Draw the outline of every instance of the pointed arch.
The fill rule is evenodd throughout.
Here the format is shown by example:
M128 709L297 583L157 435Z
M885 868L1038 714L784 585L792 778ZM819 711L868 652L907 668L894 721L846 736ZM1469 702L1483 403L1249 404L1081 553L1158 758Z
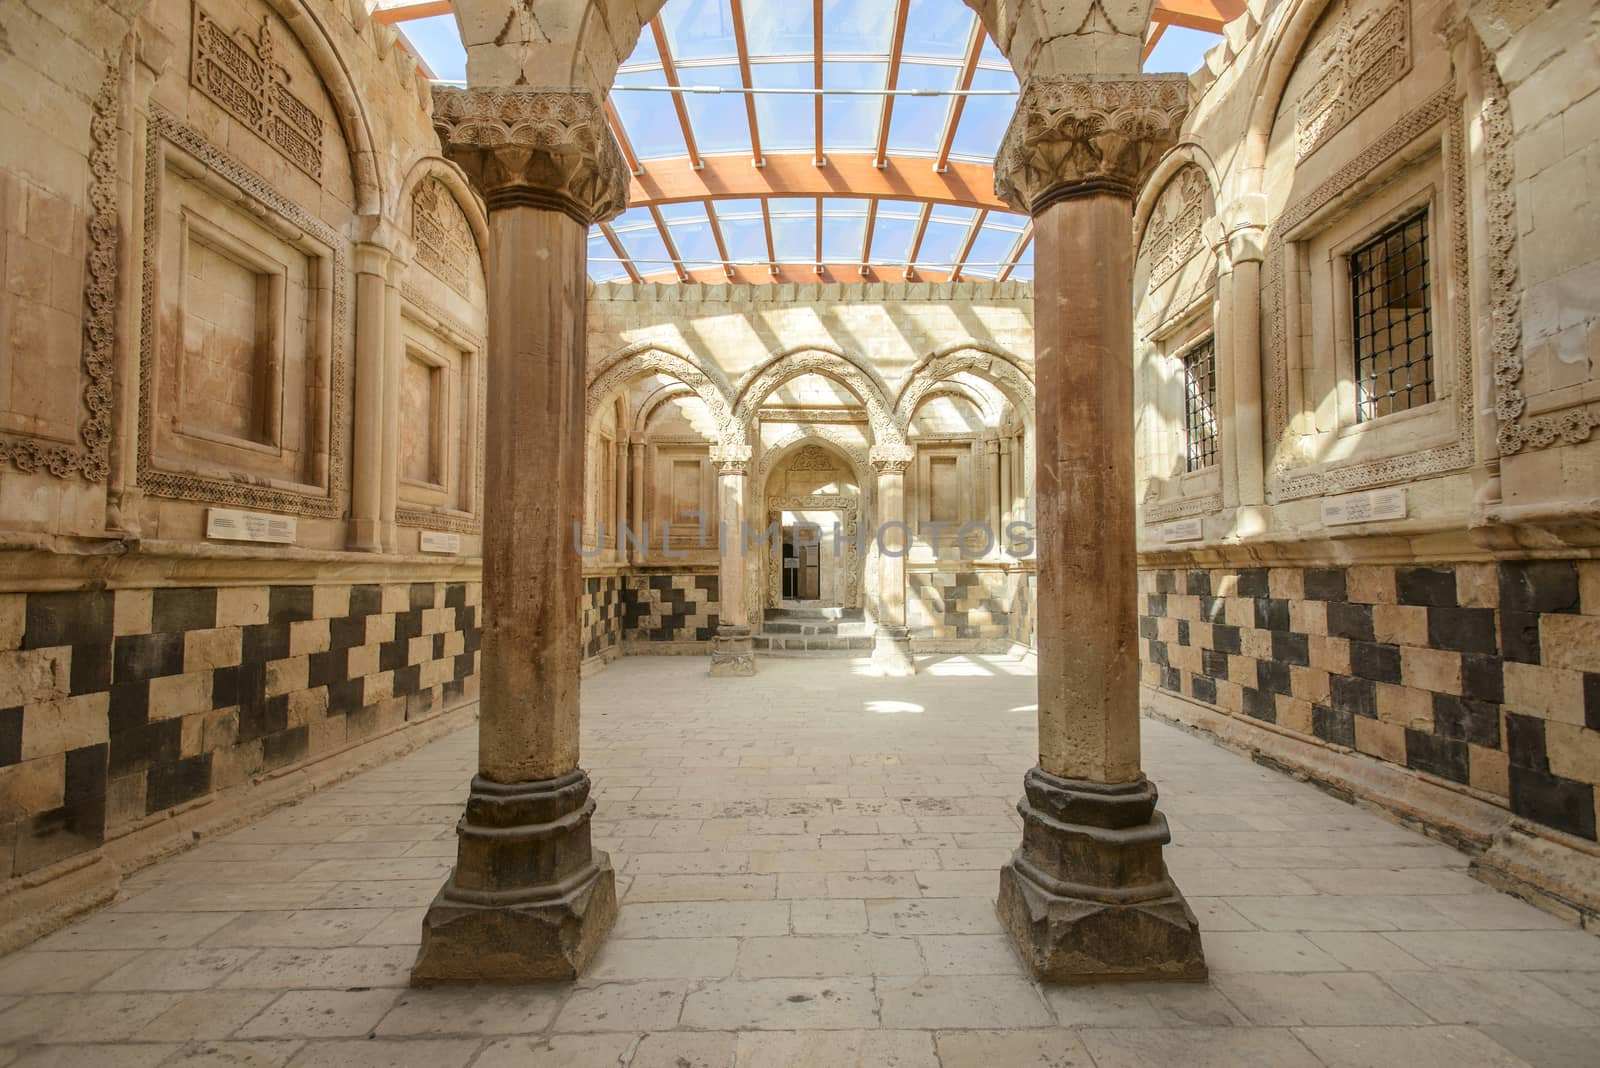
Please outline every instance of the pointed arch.
M989 382L1002 392L1030 423L1034 407L1034 382L1031 368L1013 354L992 343L969 340L942 347L923 357L912 369L896 400L895 419L901 426L907 426L916 409L936 385L960 373L970 373Z
M455 164L439 156L427 156L416 161L407 175L398 195L396 213L403 227L409 232L414 224L408 209L412 199L423 182L430 179L438 180L450 191L472 230L481 265L487 263L489 244L486 212L483 203L473 191L463 171Z
M698 358L657 342L643 341L625 347L608 357L590 373L586 399L586 420L591 423L600 403L613 392L630 381L652 374L662 374L675 378L694 391L706 404L718 426L718 446L746 444L745 425L733 417L732 390L721 370Z
M896 421L886 385L876 370L863 360L831 344L823 343L796 346L773 355L742 378L735 392L734 420L747 434L763 402L773 391L795 378L805 374L819 374L841 384L859 399L866 409L873 444L899 444L904 442L904 424Z
M811 445L823 446L850 466L858 487L863 486L868 457L868 447L863 443L851 442L839 428L820 424L805 424L797 428L769 447L763 449L755 470L755 492L764 497L768 478L779 464L798 449Z
M1173 147L1160 159L1140 190L1135 209L1133 232L1135 250L1142 244L1148 224L1162 193L1170 181L1190 165L1198 167L1205 177L1214 206L1220 200L1220 181L1214 160L1202 145L1192 141L1185 141Z

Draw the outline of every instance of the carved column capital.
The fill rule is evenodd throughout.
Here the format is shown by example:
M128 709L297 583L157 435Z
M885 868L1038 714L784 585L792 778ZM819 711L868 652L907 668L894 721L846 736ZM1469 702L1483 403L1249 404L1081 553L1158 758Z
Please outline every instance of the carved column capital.
M1176 141L1189 101L1189 82L1183 75L1038 75L1027 80L995 162L995 194L1017 210L1036 216L1058 200L1103 193L1132 197L1149 169Z
M446 157L461 166L491 212L518 205L561 211L585 226L617 216L628 206L629 174L600 102L587 90L521 87L466 89L435 85L433 121Z
M903 474L914 459L914 448L908 445L878 445L871 448L869 454L869 462L878 474Z
M752 447L747 445L714 445L710 451L710 460L718 466L719 473L725 475L744 476L747 472L748 465L752 457Z

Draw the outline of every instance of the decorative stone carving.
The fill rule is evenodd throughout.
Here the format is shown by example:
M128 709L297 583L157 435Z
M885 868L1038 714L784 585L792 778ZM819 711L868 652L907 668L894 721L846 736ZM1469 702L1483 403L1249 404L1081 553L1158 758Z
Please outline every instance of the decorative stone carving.
M710 461L717 465L720 474L735 475L745 475L752 455L752 448L747 445L736 445L728 446L721 445L710 448Z
M860 471L867 459L867 451L848 434L826 426L807 425L800 427L772 445L763 449L756 471L756 476L758 491L764 491L768 477L774 467L796 444L807 441L828 442L847 458L853 474Z
M1296 163L1302 162L1411 69L1409 3L1396 2L1380 8L1357 9L1359 4L1342 0L1337 15L1332 15L1333 29L1301 62L1306 68L1323 72L1299 99L1296 110Z
M1147 525L1162 523L1175 519L1196 515L1209 514L1219 511L1223 504L1221 496L1216 493L1202 496L1181 498L1169 502L1145 504L1141 510L1143 522ZM1150 488L1151 492L1155 492L1156 488L1153 482Z
M646 342L619 352L597 372L591 375L586 398L586 424L593 425L600 405L606 401L625 383L650 374L661 373L675 378L691 389L706 405L718 425L719 444L730 446L746 445L746 423L735 418L729 398L732 389L720 374L714 377L689 357L665 347Z
M263 16L261 26L254 38L242 32L228 33L196 3L193 16L191 83L217 104L275 148L294 165L320 182L323 168L323 120L316 110L290 88L291 75L275 58L276 46L269 16Z
M415 261L464 297L470 297L470 280L478 265L478 252L472 228L464 212L447 186L435 177L421 183L412 197L412 232L416 245Z
M856 496L844 494L814 494L813 495L770 497L765 502L769 524L781 525L783 511L837 511L841 513L839 537L843 547L844 608L862 608L862 571L858 546L860 535L860 502ZM768 603L774 605L781 603L781 569L768 558Z
M830 472L836 470L836 465L828 452L819 446L808 446L800 451L791 463L789 470L803 472L812 471Z
M617 216L628 206L629 173L599 101L587 90L522 87L475 89L434 86L434 124L447 158L460 165L493 211L514 206L528 206L563 212L585 226Z
M995 194L1018 211L1036 215L1058 199L1107 192L1132 197L1150 167L1175 142L1188 106L1189 81L1182 75L1124 76L1120 75L1058 76L1031 77L1024 88L997 155L995 167Z
M891 473L904 474L915 458L915 449L908 445L889 445L874 447L870 452L870 463L875 470L881 473Z
M1183 168L1163 189L1154 208L1144 240L1144 254L1150 266L1149 282L1151 289L1164 283L1206 246L1202 236L1202 222L1210 216L1208 182L1201 168L1191 164Z
M979 342L965 342L939 349L923 359L913 370L896 401L895 418L902 425L908 425L915 412L938 384L958 374L969 373L989 381L1004 393L1013 405L1032 413L1034 405L1034 385L1027 368L1008 353Z
M0 465L8 462L22 472L47 471L58 479L77 475L94 482L105 481L109 473L109 455L119 231L116 203L119 69L111 66L92 104L90 168L91 178L87 279L83 317L83 399L86 416L79 422L80 445L50 443L14 434L0 434Z
M806 347L785 352L754 371L739 384L733 419L738 434L746 433L765 399L784 383L803 374L816 373L839 382L860 398L867 412L873 443L898 443L904 441L904 427L886 401L883 389L877 378L851 359L835 351L818 347Z

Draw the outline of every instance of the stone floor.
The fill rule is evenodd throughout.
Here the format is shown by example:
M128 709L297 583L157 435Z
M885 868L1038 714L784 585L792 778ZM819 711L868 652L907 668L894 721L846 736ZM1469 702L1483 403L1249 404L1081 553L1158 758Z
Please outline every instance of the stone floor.
M584 981L540 987L407 989L422 909L447 873L476 740L469 730L135 875L116 903L0 962L0 1065L498 1066L1017 1066L1338 1066L1596 1065L1600 1037L1600 941L1468 878L1463 856L1170 727L1146 723L1146 767L1159 783L1177 842L1167 860L1200 916L1213 977L1208 985L1042 988L1024 976L992 913L997 871L1019 834L1014 802L1035 750L1032 670L1004 657L928 659L916 680L874 680L852 661L763 661L756 679L707 679L702 659L627 659L585 682L584 759L598 786L597 839L613 853L623 905L615 933Z

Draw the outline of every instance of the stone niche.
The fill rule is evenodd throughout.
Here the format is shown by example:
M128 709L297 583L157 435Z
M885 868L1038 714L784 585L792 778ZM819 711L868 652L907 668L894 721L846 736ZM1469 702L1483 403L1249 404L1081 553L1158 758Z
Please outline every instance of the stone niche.
M477 492L475 476L480 430L479 354L465 338L455 338L406 316L404 320L404 356L401 367L398 449L399 498L408 509L430 511L434 518L470 516L475 509ZM412 519L419 525L428 525L427 515Z

